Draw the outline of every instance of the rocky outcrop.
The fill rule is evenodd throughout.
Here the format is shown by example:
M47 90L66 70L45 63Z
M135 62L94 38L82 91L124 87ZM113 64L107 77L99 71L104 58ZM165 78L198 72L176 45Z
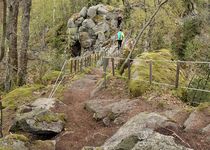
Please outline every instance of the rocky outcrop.
M10 135L8 135L0 140L0 149L5 150L29 150L28 144L29 146L29 139L22 135L12 134Z
M114 123L119 124L125 123L123 118L118 118L122 115L121 114L125 113L130 110L134 108L135 107L138 100L121 100L117 101L109 100L100 100L96 99L98 100L94 100L88 101L85 105L85 109L89 111L94 113L93 118L97 120L103 120L103 121L105 125L109 125L111 121L114 121Z
M55 150L55 141L48 140L44 141L39 140L31 142L28 138L23 135L15 134L11 134L1 139L0 140L0 149L3 150L44 150L42 149L49 150Z
M108 150L137 150L148 149L153 150L162 149L167 150L165 149L176 150L187 150L190 148L187 148L181 145L177 144L172 136L169 136L163 135L155 131L156 128L159 128L164 127L166 122L170 122L167 118L167 117L154 113L141 113L136 116L132 118L125 124L109 139L104 143L104 145L97 149Z
M203 111L196 110L192 112L189 117L184 123L185 131L199 131L203 129L201 128L205 128L210 122L210 116L205 114ZM206 129L208 129L207 127ZM209 119L206 119L207 118Z
M54 136L59 133L64 129L65 117L63 114L55 113L50 110L54 105L56 103L56 99L51 99L41 98L32 103L33 104L22 106L18 111L18 113L15 119L15 120L10 128L10 131L14 133L15 132L22 131L33 134L33 135L44 136L48 135L49 136Z
M117 26L117 20L116 19L118 14L122 12L122 11L116 8L112 8L111 6L106 6L102 4L97 4L99 5L88 7L90 8L84 7L78 14L74 14L69 20L67 25L68 29L68 31L71 41L70 43L72 47L79 41L81 45L81 49L85 51L87 50L91 51L94 50L98 50L102 47L103 43L109 39L110 39L111 34L116 32Z

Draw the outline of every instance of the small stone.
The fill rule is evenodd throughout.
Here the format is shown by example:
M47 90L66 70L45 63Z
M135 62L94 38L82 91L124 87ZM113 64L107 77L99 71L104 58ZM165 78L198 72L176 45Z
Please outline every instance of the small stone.
M103 122L105 126L109 126L111 121L110 122L110 118L109 117L105 117L103 120Z
M126 122L125 118L121 117L119 117L115 119L114 122L116 125L121 125L125 123Z
M75 28L76 26L73 20L73 19L70 18L68 21L67 26L69 28Z

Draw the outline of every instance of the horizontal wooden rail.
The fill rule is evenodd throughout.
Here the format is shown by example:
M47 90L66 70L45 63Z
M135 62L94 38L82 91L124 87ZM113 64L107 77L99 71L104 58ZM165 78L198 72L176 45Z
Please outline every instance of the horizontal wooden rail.
M164 62L175 63L179 62L179 63L194 64L210 64L210 62L198 61L187 61L173 60L175 61L169 60L152 60L154 62ZM129 60L135 61L150 62L151 60L152 59L131 59ZM117 57L104 57L109 59L114 58L116 60L125 60L125 58Z
M134 59L129 59L127 66L128 68L128 80L132 79L131 78L131 61L138 61L145 62L149 63L149 79L148 81L144 80L138 80L140 81L149 83L150 85L153 84L158 85L169 86L175 88L179 88L191 90L203 92L210 93L210 88L209 90L203 89L192 88L183 86L180 86L179 82L180 78L181 63L199 64L206 64L210 66L210 62L206 62L196 61L195 62L191 61L180 61L156 60L152 60ZM175 81L174 85L170 84L157 82L153 81L153 63L155 63L156 62L166 62L173 63L177 65L176 70ZM109 62L109 58L111 60L112 64L112 74L115 75L114 72L114 65L113 65L116 60L123 60L126 58L114 57L108 57L104 56L103 59L105 64L104 65L105 77L107 73L106 70L107 72L106 66L107 68L107 62ZM106 80L106 76L105 79L105 85L107 85Z

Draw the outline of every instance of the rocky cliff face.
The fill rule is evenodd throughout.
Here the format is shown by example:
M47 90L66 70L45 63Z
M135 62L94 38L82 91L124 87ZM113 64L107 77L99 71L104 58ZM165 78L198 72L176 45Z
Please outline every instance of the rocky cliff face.
M112 6L106 6L102 4L99 4L95 6L91 6L90 8L84 7L79 13L72 15L72 16L69 20L67 26L68 26L68 30L70 45L72 52L73 56L77 56L86 51L98 51L102 49L104 49L105 45L110 44L110 39L112 35L116 33L117 27L117 15L123 12L120 9L111 7Z

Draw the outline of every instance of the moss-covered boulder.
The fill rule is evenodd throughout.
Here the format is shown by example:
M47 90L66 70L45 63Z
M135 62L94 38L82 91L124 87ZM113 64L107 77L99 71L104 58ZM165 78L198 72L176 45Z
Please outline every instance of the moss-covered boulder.
M15 134L11 134L9 135L8 135L5 137L1 139L0 140L0 150L29 150L28 146L29 144L29 139L26 137L22 135Z
M55 150L55 147L56 141L47 140L45 141L38 140L34 141L30 141L26 136L19 134L11 134L1 139L0 140L0 150Z
M64 127L64 122L65 118L63 114L60 114L54 113L48 110L49 111L41 111L35 110L37 111L28 112L16 117L14 122L10 129L10 131L14 133L20 131L22 131L33 134L34 135L42 136L47 135L55 135L63 131Z
M173 58L171 53L170 50L165 49L161 49L161 50L153 52L146 52L142 53L139 57L135 58L138 59L134 61L132 65L131 72L132 75L129 84L129 88L132 95L132 96L137 97L135 96L140 96L144 93L151 88L149 84L150 73L150 60L156 60L152 62L152 75L153 83L157 82L160 83L164 83L168 84L175 85L177 64L175 63L168 62L166 61L171 61ZM184 84L185 78L183 70L181 70L180 73L180 84Z
M17 107L26 103L28 103L36 99L40 95L38 95L34 93L44 88L44 86L42 85L38 85L34 84L36 85L28 85L15 89L7 94L3 96L3 106L11 109L16 109Z
M42 136L55 135L59 133L64 129L65 119L65 115L60 113L55 113L50 110L50 108L54 105L55 101L54 99L38 99L38 100L29 105L25 105L21 107L20 108L17 112L17 114L15 119L10 129L11 132L15 133L19 131L23 131L27 133L30 133L34 135Z

